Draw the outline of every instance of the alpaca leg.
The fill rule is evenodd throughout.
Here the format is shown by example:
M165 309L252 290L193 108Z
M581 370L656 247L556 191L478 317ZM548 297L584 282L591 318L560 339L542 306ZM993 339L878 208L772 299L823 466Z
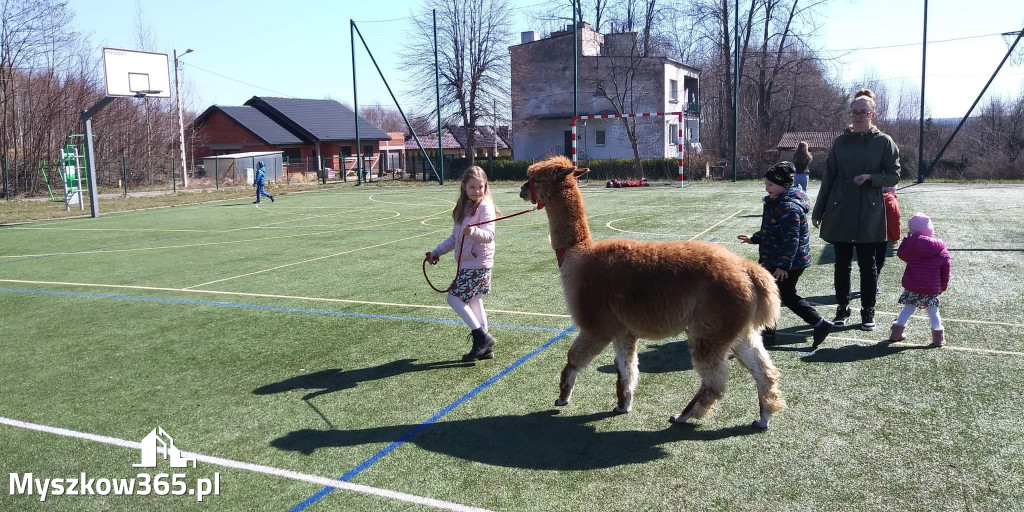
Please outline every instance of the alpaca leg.
M761 429L767 429L773 413L781 411L785 408L785 402L779 389L779 373L762 344L758 342L756 332L751 331L733 346L733 352L738 360L751 374L757 385L760 418L754 422L754 426Z
M728 368L726 364L725 353L728 349L728 344L717 340L699 340L691 336L691 354L695 370L701 376L701 385L693 398L680 414L671 417L670 421L676 423L685 423L691 418L703 418L709 414L713 405L724 393L726 383L728 376Z
M616 387L617 395L617 407L612 410L616 413L630 413L633 395L636 385L638 370L637 347L637 339L634 335L614 342L616 354L615 362L617 377Z
M567 405L572 393L578 371L588 365L598 353L602 351L608 344L609 340L599 338L587 332L579 332L568 352L566 364L561 374L559 398L555 402L556 407Z

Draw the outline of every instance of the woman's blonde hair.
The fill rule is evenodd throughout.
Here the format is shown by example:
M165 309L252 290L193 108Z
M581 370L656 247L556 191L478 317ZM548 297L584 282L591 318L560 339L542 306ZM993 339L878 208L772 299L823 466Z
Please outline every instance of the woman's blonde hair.
M459 197L453 210L452 216L455 223L461 223L467 214L475 214L476 210L479 206L481 202L472 202L468 196L465 187L470 180L475 178L481 180L484 184L484 196L481 200L485 199L490 196L489 183L485 172L480 166L471 166L466 170L461 179ZM496 206L495 207L496 213L500 214Z
M794 163L807 163L810 159L810 155L808 143L805 141L800 141L796 150L793 157Z
M874 92L869 89L865 88L860 88L854 95L851 101L851 106L854 102L861 101L866 101L870 106L871 110L875 111L876 107L876 96Z

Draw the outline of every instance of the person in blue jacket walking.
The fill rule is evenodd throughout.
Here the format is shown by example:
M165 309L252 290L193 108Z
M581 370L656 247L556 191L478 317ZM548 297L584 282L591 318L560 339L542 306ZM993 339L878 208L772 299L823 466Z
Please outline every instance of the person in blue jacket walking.
M759 246L759 263L773 274L777 282L782 304L788 308L813 328L812 351L818 348L835 326L822 317L809 302L798 294L796 288L799 277L811 264L809 240L809 229L806 214L811 210L805 192L794 184L795 165L787 160L776 164L765 173L765 191L769 194L763 198L763 211L761 229L751 236L741 235L737 237L742 243L755 244ZM775 344L775 328L764 329L762 336L765 345Z
M261 201L261 197L264 196L268 197L274 203L274 197L265 191L266 177L264 164L262 161L258 163L253 185L256 189L256 199L253 203L258 205Z

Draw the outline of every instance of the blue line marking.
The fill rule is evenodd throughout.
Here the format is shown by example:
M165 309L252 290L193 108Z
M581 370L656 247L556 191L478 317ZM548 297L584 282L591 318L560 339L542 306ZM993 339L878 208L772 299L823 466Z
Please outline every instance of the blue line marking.
M273 306L212 301L121 295L20 289L0 288L0 292L35 294L45 295L130 300L150 302L212 306L300 313L304 313L363 318L399 320L432 323L464 325L461 320L444 319L348 312L314 309ZM508 324L490 324L490 326L526 330L559 332L561 329L543 327Z
M430 418L415 428L370 457L354 468L337 479L340 481L347 481L371 466L380 459L417 435L458 406L487 388L524 363L575 330L576 326L571 326L507 367L497 374L442 409ZM291 509L291 512L301 512L324 497L336 488L330 487L325 487Z
M711 237L709 240L709 242L715 242L717 239L717 237Z

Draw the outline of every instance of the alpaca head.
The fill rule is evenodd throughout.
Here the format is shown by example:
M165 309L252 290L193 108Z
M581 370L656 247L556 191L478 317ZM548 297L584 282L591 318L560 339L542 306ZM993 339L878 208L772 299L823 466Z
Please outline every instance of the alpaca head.
M539 205L551 202L559 190L576 187L576 177L588 172L587 168L576 168L566 156L557 156L532 164L527 171L529 180L521 186L520 197L525 200L534 202Z

